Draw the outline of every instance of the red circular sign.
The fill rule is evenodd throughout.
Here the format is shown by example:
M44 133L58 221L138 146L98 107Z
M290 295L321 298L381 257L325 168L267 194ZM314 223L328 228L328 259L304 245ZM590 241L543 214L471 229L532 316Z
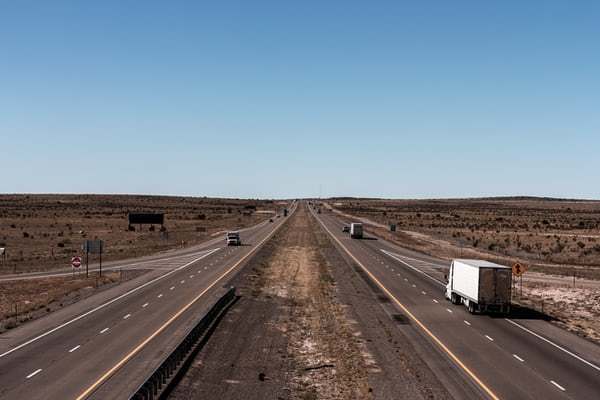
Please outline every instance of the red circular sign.
M73 256L71 260L71 263L74 268L79 268L81 265L81 257L77 256Z

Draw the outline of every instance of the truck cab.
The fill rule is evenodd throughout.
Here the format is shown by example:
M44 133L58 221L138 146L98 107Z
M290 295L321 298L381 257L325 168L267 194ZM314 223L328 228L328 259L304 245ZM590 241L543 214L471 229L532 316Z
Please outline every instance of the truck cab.
M235 231L230 231L232 232L227 232L226 237L226 242L228 246L237 246L241 245L241 240L239 232Z

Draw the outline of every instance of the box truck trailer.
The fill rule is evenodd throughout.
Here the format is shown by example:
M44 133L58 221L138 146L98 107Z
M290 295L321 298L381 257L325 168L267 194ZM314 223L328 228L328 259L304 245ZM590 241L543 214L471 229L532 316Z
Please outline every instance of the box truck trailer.
M489 312L510 313L512 280L512 268L482 260L456 259L451 262L446 289L445 297L454 304L464 304L471 313L480 312Z
M363 227L361 223L351 223L350 228L350 234L351 238L357 238L359 239L363 237Z

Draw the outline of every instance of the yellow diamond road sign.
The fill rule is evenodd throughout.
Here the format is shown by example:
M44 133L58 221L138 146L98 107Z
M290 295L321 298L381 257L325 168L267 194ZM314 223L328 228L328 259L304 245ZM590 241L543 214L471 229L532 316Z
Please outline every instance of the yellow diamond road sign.
M519 263L515 263L512 267L512 271L515 276L520 276L524 273L526 272L526 267L523 265Z

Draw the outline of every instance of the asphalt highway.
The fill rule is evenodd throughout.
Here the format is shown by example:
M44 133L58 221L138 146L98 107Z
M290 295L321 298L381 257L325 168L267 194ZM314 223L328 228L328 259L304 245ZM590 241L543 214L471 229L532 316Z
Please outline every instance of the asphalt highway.
M434 370L440 370L440 362L453 369L473 385L481 398L506 399L600 399L600 347L584 339L559 328L544 320L525 315L503 317L471 314L461 305L453 305L444 298L444 272L449 262L408 250L369 234L362 240L350 238L349 234L342 232L342 227L352 221L329 212L317 214L313 209L313 214L332 237L337 246L361 268L368 277L382 289L408 321L415 331L439 352L441 360L435 361Z
M181 254L169 254L144 261L156 271L152 274L92 299L74 304L61 311L0 335L0 399L81 399L85 398L112 399L128 398L154 369L165 354L177 344L185 331L197 321L223 291L223 287L248 259L285 221L284 217L275 219L273 223L262 223L241 233L243 246L227 247L221 237Z

